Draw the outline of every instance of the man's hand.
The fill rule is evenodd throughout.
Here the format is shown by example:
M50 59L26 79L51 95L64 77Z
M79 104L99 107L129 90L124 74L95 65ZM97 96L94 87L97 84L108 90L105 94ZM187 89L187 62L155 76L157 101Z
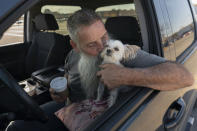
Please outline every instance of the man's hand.
M50 88L49 87L49 91L51 96L53 100L59 103L66 101L67 97L66 95L62 96L63 95L57 95L59 94L55 92L54 89Z
M114 64L104 64L99 66L101 67L99 68L102 68L102 70L97 72L97 76L100 77L100 81L105 85L109 88L107 89L112 89L118 87L122 85L124 85L124 75L123 75L125 71L125 68L123 67L118 66Z

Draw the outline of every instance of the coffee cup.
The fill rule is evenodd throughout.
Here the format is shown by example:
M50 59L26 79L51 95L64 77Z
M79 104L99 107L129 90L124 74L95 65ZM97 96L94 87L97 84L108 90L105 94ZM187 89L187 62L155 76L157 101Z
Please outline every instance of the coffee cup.
M52 80L50 83L50 88L52 88L55 92L56 94L62 97L66 97L68 95L67 86L67 79L64 77L57 77L53 79Z

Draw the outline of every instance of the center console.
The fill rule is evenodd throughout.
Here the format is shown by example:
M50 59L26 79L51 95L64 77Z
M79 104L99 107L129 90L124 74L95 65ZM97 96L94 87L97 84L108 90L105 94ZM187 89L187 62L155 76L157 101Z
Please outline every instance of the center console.
M60 66L53 66L49 67L36 71L32 73L31 78L29 78L23 81L19 82L19 83L30 96L34 99L40 104L44 103L50 99L51 99L50 96L49 92L50 84L51 80L56 77L60 76L64 76L64 70L63 66L59 67Z
M51 67L45 68L32 73L31 77L33 80L34 81L40 84L41 85L46 86L44 87L49 87L50 85L50 81L54 78L60 76L64 76L64 68L62 67L53 66Z

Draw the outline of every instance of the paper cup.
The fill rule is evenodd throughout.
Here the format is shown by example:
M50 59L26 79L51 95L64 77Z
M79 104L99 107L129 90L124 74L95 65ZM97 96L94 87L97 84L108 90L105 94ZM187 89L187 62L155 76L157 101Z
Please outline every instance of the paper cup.
M59 93L65 91L67 87L67 79L64 77L57 77L53 79L50 83L50 87L53 89L54 89L55 92Z

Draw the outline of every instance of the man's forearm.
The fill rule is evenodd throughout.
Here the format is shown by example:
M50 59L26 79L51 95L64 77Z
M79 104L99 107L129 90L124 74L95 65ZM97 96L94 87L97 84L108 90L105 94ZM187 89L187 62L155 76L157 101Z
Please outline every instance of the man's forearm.
M125 74L124 78L126 78L123 80L125 85L132 85L148 87L158 90L173 90L179 88L187 87L192 85L194 81L193 77L182 65L169 62L166 62L152 67L146 68L136 68L132 69L126 68L125 71L124 75Z

